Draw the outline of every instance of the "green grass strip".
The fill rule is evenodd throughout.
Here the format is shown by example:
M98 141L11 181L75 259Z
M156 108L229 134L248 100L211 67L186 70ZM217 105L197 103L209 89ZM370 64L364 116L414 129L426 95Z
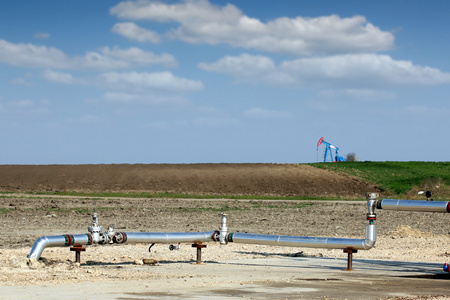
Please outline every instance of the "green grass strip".
M415 187L421 188L431 186L446 186L450 185L450 162L419 162L415 161L407 162L377 162L366 161L362 162L321 163L309 164L315 167L349 174L374 183L384 190L392 192L398 195L403 195Z

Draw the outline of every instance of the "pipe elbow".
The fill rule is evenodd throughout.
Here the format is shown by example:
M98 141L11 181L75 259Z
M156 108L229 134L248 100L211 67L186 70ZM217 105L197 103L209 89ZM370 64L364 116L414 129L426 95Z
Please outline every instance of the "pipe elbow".
M363 246L364 250L368 250L374 247L376 243L376 240L365 239L363 243Z
M35 241L29 255L28 254L27 258L35 258L38 260L43 251L47 246L49 244L49 240L46 236L42 236Z
M375 224L367 224L366 227L366 236L363 242L363 246L364 250L368 250L375 246L377 233L377 228Z

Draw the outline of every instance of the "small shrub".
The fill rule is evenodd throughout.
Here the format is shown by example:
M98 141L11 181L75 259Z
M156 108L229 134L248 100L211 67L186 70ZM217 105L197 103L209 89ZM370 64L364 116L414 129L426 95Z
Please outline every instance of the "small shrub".
M353 151L352 153L348 153L345 158L346 160L347 161L352 162L359 161L359 159Z

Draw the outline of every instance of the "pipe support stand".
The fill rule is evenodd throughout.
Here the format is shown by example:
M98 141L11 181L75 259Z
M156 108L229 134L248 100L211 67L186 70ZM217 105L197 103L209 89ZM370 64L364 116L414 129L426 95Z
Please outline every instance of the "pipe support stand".
M75 261L78 263L80 263L81 259L81 253L82 251L86 251L86 248L82 247L84 246L80 244L76 244L72 247L71 246L70 251L75 251Z
M192 244L193 249L194 248L197 248L197 251L196 264L201 264L201 252L202 248L206 248L207 246L207 245L199 243L200 244L195 243L197 244Z

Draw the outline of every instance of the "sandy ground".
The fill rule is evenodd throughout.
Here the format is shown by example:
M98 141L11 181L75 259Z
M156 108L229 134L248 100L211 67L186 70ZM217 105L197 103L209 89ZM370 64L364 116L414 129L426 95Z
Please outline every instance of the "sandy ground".
M169 251L169 245L156 244L149 253L147 244L89 246L81 255L81 264L74 263L74 253L67 248L46 248L39 262L31 262L26 258L35 240L41 236L50 235L86 233L91 221L91 215L95 208L99 214L100 225L105 228L111 224L118 230L126 232L190 232L219 230L221 211L227 212L230 232L241 232L309 236L364 238L365 217L367 206L365 201L344 202L322 201L263 201L163 199L122 199L118 198L34 197L18 195L0 198L1 219L3 229L0 234L0 283L4 286L62 284L123 281L158 280L167 283L170 290L170 280L181 277L187 279L198 277L195 273L159 272L142 272L143 259L153 259L158 262L155 267L161 270L166 266L176 264L181 268L196 261L196 251L188 244L182 244L180 250ZM439 263L450 262L449 214L431 213L401 212L377 210L378 239L375 247L367 251L360 251L354 255L354 260L365 259ZM280 247L256 245L230 244L223 246L210 242L203 251L202 261L208 264L241 259L274 259L285 257L318 257L344 259L348 256L340 250ZM202 284L215 281L211 273L210 277L203 275ZM436 274L442 270L436 268Z

